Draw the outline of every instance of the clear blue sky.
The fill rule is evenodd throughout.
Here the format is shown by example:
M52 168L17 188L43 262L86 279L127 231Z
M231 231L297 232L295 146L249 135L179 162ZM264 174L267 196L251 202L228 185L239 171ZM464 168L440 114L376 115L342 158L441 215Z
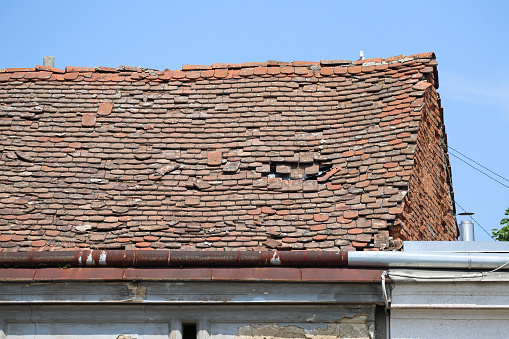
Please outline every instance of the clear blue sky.
M4 1L0 3L2 39L0 43L0 68L17 67L32 67L41 63L44 55L54 56L57 69L67 66L111 66L128 65L159 69L180 69L183 64L211 64L217 62L241 62L275 60L290 61L295 60L318 61L322 59L358 59L361 49L367 58L406 55L431 51L436 53L439 67L440 87L449 145L504 177L509 179L509 63L505 60L509 54L509 1L291 1L62 1ZM477 213L473 217L488 231L499 227L499 223L509 205L509 189L495 182L451 156L456 201L467 210ZM476 225L476 240L489 240L488 235ZM509 182L498 179L509 186Z

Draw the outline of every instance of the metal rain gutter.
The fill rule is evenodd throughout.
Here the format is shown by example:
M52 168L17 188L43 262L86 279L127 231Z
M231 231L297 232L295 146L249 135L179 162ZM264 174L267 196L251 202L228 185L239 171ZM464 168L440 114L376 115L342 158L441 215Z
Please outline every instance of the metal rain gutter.
M348 253L344 251L187 251L153 250L80 250L76 251L12 252L0 252L0 267L61 267L66 266L89 267L218 267L343 267L348 265Z
M454 253L440 252L436 253L432 252L349 252L348 257L348 266L369 267L406 268L464 269L495 269L509 262L509 253ZM504 268L509 270L509 267Z
M186 267L322 267L337 268L341 267L396 268L473 269L494 269L509 263L509 253L468 253L424 252L334 251L192 251L158 250L79 250L75 251L13 252L0 252L0 267L63 267L67 266L80 267L173 267L177 268Z

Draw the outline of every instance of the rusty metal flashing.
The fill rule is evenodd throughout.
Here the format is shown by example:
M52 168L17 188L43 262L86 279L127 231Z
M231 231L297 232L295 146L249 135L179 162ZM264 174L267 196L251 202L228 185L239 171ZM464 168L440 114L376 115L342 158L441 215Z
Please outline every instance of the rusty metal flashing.
M159 250L78 250L76 251L52 251L4 252L0 253L0 267L28 267L32 268L43 267L171 267L175 268L192 267L305 267L348 267L348 251L181 251Z

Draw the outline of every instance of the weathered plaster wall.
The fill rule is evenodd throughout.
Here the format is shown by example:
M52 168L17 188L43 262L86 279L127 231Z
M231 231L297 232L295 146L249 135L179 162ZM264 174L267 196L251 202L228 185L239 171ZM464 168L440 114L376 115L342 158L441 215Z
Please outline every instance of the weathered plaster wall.
M325 324L300 324L294 325L272 324L251 324L239 327L235 337L237 339L267 339L298 338L317 339L340 338L371 338L372 328L370 332L370 325L368 321L368 314L360 314L352 317L344 317L337 322ZM224 338L224 336L218 335L217 338Z
M282 305L262 306L226 306L220 305L184 306L136 305L132 304L116 305L86 305L20 306L1 307L2 330L6 339L24 339L28 338L45 339L93 338L104 339L130 339L163 338L182 339L181 327L183 323L197 323L197 339L254 339L299 338L317 339L340 338L375 338L375 306L316 305L290 307Z

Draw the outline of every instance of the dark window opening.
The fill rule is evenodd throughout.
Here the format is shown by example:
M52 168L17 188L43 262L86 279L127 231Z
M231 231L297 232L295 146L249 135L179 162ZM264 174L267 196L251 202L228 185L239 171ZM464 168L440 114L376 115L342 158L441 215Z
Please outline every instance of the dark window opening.
M197 337L197 328L196 323L183 323L182 326L182 339L196 339Z

